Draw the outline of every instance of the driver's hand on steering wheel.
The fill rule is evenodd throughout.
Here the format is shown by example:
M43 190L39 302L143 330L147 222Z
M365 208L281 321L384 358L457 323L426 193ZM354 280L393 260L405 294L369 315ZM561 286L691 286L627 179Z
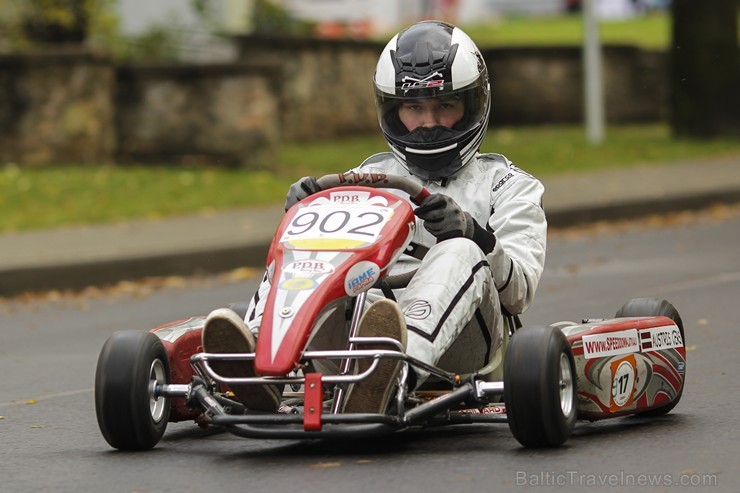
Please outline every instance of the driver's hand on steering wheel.
M291 185L286 196L285 211L287 211L294 205L305 198L322 190L318 183L316 178L312 176L306 176Z
M416 216L423 220L425 229L430 233L441 241L451 238L462 237L472 239L474 230L474 221L468 212L463 211L457 203L450 197L443 194L435 193L427 197L415 211Z
M490 253L496 245L496 237L492 231L488 231L481 227L469 213L462 210L458 204L450 197L443 194L435 193L426 198L415 211L416 216L424 221L424 228L440 241L452 238L464 237L473 240L485 254Z

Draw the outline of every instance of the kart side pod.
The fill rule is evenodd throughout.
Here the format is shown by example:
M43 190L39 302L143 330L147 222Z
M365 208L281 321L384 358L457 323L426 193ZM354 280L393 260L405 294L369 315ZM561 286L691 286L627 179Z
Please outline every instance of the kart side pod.
M686 363L686 353L683 324L675 309L666 300L648 299L638 299L628 302L617 314L618 318L595 321L563 328L573 350L576 366L578 395L577 406L579 419L595 420L631 414L647 416L657 416L667 413L679 402L684 386Z

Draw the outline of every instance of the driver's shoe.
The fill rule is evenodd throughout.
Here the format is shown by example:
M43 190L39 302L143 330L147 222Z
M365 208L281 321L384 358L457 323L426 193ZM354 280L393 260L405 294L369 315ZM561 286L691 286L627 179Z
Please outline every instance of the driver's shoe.
M396 385L397 377L401 367L401 361L387 358L381 359L378 366L372 374L362 381L349 386L342 412L347 413L385 413ZM381 299L372 304L362 316L357 333L358 337L385 337L394 339L400 342L405 352L407 341L407 330L404 317L398 305L391 300ZM360 373L366 371L372 363L373 359L358 359L355 373ZM356 346L362 350L371 349L398 350L395 346L388 344Z
M221 308L213 311L208 315L202 334L202 342L204 353L254 353L256 345L255 339L243 320L237 313L227 308ZM280 391L273 385L235 384L227 384L238 400L248 409L266 411L276 411L279 407L281 399ZM230 378L237 377L255 377L253 361L242 361L209 361L211 368L221 376Z

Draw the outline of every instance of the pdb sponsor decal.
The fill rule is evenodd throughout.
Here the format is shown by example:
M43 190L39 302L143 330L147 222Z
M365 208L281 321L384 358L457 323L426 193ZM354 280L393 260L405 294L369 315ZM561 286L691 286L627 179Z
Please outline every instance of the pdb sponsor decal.
M287 265L284 269L285 272L296 274L313 275L320 275L333 273L335 269L332 264L319 260L302 260L298 261L295 261Z
M586 335L582 337L584 356L587 359L633 353L640 351L640 343L638 337L638 333L636 329L629 329L629 330L600 334Z
M673 348L679 348L684 346L679 327L675 326L660 327L645 329L640 331L640 340L642 351L647 352L656 351Z
M361 261L349 269L345 278L345 291L350 296L355 296L364 291L370 289L379 278L380 270L377 264L369 261Z
M330 203L335 204L351 204L349 205L358 204L363 202L367 202L370 196L370 192L355 191L349 192L330 192Z

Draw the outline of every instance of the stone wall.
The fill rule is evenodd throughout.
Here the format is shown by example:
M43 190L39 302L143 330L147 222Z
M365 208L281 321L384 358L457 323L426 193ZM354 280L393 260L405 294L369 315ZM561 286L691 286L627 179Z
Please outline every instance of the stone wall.
M281 135L287 140L307 140L351 133L378 131L373 103L372 76L384 43L357 41L337 41L245 36L236 38L244 64L266 60L278 61L281 67ZM577 47L522 48L483 49L483 55L491 73L493 98L492 125L505 125L579 122L583 120L583 90L581 49ZM603 57L607 120L612 123L666 120L667 116L667 68L665 55L629 46L604 46Z
M0 163L15 162L27 165L39 165L49 163L94 163L110 160L115 147L113 90L115 83L115 72L108 60L85 53L72 51L54 54L0 56Z
M119 162L145 162L182 164L238 166L252 168L266 167L275 161L279 136L278 121L279 112L275 86L275 68L265 64L188 66L168 65L119 67L117 71L116 110L116 122L118 143L117 156Z
M554 123L575 123L583 121L583 72L581 50L576 47L556 48L523 48L491 49L483 52L492 78L493 106L491 120L494 125ZM631 46L604 46L602 54L606 119L611 123L662 121L667 119L668 101L668 75L667 57L661 53L642 50Z
M307 140L377 131L378 127L374 104L372 77L382 45L372 42L345 40L301 39L281 37L242 36L236 38L243 63L278 63L280 67L280 121L281 137L287 141Z
M0 57L0 163L15 162L26 165L63 163L138 162L201 164L264 168L274 163L279 143L331 138L378 131L373 99L372 74L383 44L374 42L279 39L248 37L238 39L241 55L239 63L224 65L117 65L107 59L80 52ZM484 50L484 55L492 76L493 105L492 126L525 124L581 122L583 110L581 52L575 48L520 48ZM666 121L668 114L667 55L616 45L603 49L607 121L611 122Z

